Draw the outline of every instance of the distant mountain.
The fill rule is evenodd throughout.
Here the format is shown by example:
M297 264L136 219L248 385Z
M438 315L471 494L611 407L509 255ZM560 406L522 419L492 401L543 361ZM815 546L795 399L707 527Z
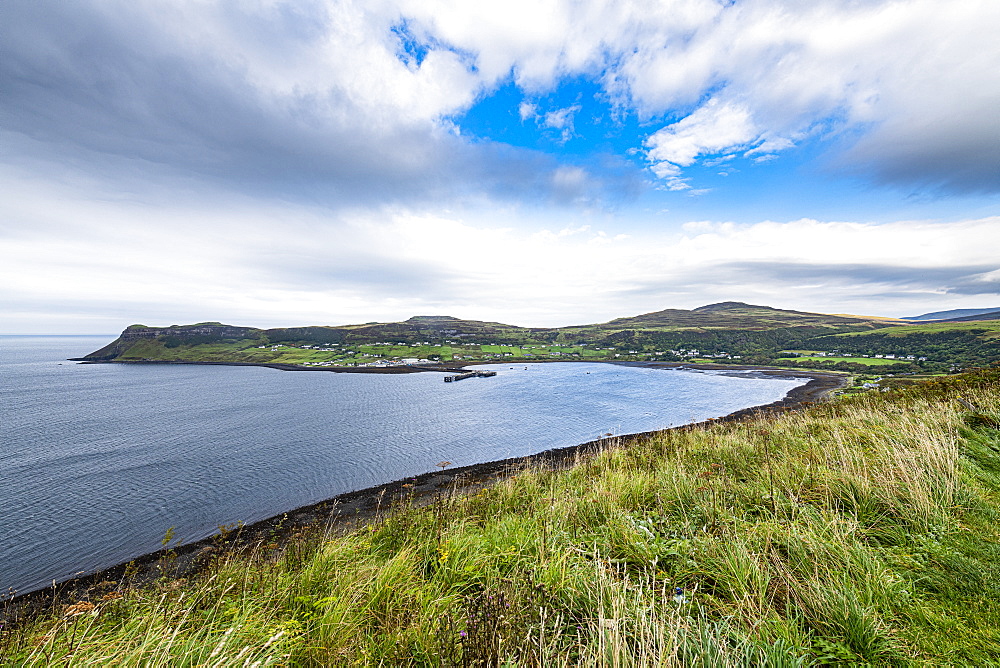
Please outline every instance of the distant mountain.
M737 302L724 302L700 307L691 310L669 309L636 316L616 319L602 324L581 326L580 329L614 330L619 329L698 329L751 330L758 331L785 328L815 327L826 328L863 328L867 326L884 326L884 320L860 317L842 316L803 312Z
M1000 310L981 314L965 316L963 317L953 318L940 322L964 322L973 321L996 320L1000 320Z
M955 309L929 313L917 316L901 318L903 320L917 321L938 320L950 320L991 313L1000 312L1000 307L993 308L973 309Z

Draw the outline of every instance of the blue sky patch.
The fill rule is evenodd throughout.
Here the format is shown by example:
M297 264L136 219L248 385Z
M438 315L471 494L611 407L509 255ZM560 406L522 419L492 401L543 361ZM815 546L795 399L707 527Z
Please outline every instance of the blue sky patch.
M419 67L422 63L431 49L432 45L428 43L422 42L413 34L407 21L405 19L390 28L391 32L398 38L400 48L397 52L397 58L409 67Z

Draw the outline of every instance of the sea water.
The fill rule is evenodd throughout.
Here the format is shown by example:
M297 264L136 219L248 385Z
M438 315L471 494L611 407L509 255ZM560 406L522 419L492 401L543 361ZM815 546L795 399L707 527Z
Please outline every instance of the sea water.
M168 529L184 543L210 535L222 525L253 522L343 493L434 470L443 460L459 466L532 454L601 437L659 429L725 415L740 409L779 400L806 380L647 368L600 363L490 364L497 376L443 383L444 374L431 372L400 375L282 371L258 367L145 364L82 364L66 361L100 348L113 337L38 337L0 336L0 597L11 588L21 594L73 576L108 567L160 548Z

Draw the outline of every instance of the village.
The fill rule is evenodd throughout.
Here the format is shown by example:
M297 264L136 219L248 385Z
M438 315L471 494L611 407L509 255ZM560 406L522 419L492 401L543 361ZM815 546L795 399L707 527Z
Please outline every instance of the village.
M607 360L640 361L740 360L741 356L726 352L706 353L693 348L649 351L632 348L601 347L580 343L563 345L545 344L530 344L476 343L447 340L442 343L434 343L427 341L412 343L378 342L367 344L347 344L329 343L317 344L275 343L256 345L255 349L279 354L271 362L296 364L309 367L362 367L379 368L431 364L443 362L460 362L514 360L541 360L592 361Z
M411 344L387 342L348 346L334 343L320 344L277 344L257 345L257 349L281 354L274 361L292 363L310 367L358 367L381 368L430 364L442 362L516 359L602 359L608 355L583 346L554 346L536 345L512 346L494 343L482 344L461 343L449 340L442 343L420 342Z
M878 359L902 361L928 361L927 357L904 353L896 354L862 354L837 350L832 351L781 351L782 356L797 357L825 357L849 359L853 358L858 359Z
M645 361L740 360L742 356L724 352L707 353L694 348L687 348L651 351L632 348L601 347L580 343L563 345L545 344L532 344L474 343L449 339L440 344L427 341L412 343L376 342L369 344L340 344L336 343L310 344L276 343L257 345L256 349L280 354L273 362L298 364L309 367L362 367L379 368L431 364L435 363L510 360L583 360L596 361L600 360Z
M278 354L271 362L296 364L308 367L358 367L381 368L432 364L444 362L464 362L510 360L558 360L687 361L736 362L743 359L742 355L724 351L710 352L694 348L682 348L662 350L644 350L637 348L600 347L583 343L560 345L538 343L534 344L475 343L450 339L439 344L428 341L408 343L382 341L368 344L323 343L319 344L274 343L257 345L256 349ZM905 353L863 354L844 351L784 350L779 352L776 360L823 361L852 361L870 364L882 364L927 361L928 357Z

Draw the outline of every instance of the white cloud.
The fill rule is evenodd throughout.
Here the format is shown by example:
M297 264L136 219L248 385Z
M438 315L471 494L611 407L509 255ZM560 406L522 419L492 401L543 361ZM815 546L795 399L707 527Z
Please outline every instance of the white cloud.
M895 0L803 2L766 0L725 3L709 0L622 1L617 3L527 0L496 5L446 0L222 4L185 0L139 3L112 0L48 5L17 3L0 28L6 48L4 84L9 106L5 127L51 141L60 136L91 148L220 171L253 159L226 153L243 148L270 165L290 157L267 155L281 148L293 154L307 146L318 155L297 164L342 164L365 159L401 172L396 183L443 168L439 157L453 149L441 137L451 136L449 121L510 76L528 93L551 91L570 76L599 80L616 103L649 119L681 114L681 120L653 133L647 141L658 162L683 166L731 149L751 149L750 158L775 155L817 132L844 139L843 166L885 182L908 182L962 189L996 190L1000 140L994 113L1000 106L1000 40L994 39L1000 4L992 0ZM422 62L400 57L403 39L391 29L403 22L426 52ZM572 133L571 115L564 108L545 115L544 124ZM522 120L538 110L521 105ZM661 179L679 175L659 167Z
M756 142L758 134L748 109L737 105L720 103L716 100L712 100L682 120L667 126L648 137L646 141L647 157L652 164L653 171L662 178L680 174L680 168L692 164L701 155L718 153Z
M575 131L574 124L574 116L581 109L581 105L572 105L572 106L555 110L545 114L542 120L542 125L546 127L560 131L560 141L564 143L570 140L573 136Z
M621 95L652 116L688 103L695 106L690 118L699 121L711 105L746 109L765 141L759 152L772 153L791 147L789 139L817 132L843 132L845 143L861 137L854 149L845 154L842 165L860 172L873 172L885 182L938 183L957 189L996 189L999 181L981 171L1000 160L1000 131L995 121L995 111L1000 105L1000 80L993 73L1000 56L1000 43L991 30L1000 20L1000 4L986 0L961 0L943 5L933 0L855 3L833 1L814 3L768 2L761 0L721 6L684 40L661 27L661 40L644 41L633 53L626 53L614 80ZM727 150L720 141L705 147L704 153ZM706 104L697 101L709 89L720 89ZM746 144L747 135L735 134L732 148Z
M594 181L587 171L582 168L574 166L561 166L554 171L552 178L553 191L560 197L567 201L574 200L582 202L586 201L590 198Z
M788 149L794 147L794 142L787 138L783 137L770 137L765 139L759 144L744 153L744 157L748 157L757 156L757 159L765 158L770 159L774 157L776 152Z
M745 126L726 124L725 129L736 130L728 147L721 139L682 145L679 137L670 142L669 154L680 161L693 160L727 150L743 148L755 138L763 142L751 157L775 154L816 133L844 141L843 166L889 182L939 184L956 189L997 189L1000 185L989 169L1000 160L1000 137L994 111L1000 107L1000 79L994 75L1000 52L994 29L1000 22L1000 4L990 0L896 0L803 2L764 0L722 4L713 0L675 0L663 2L572 3L566 1L516 3L499 14L486 5L455 2L419 2L406 8L445 40L475 53L486 83L513 71L517 81L530 90L552 90L564 76L600 75L608 92L623 106L650 118L681 112L693 127L724 111L745 113Z
M578 104L570 107L559 109L546 113L543 120L543 124L547 127L562 130L567 129L572 130L573 126L573 117L575 113L579 111L581 107Z
M533 118L539 128L557 131L558 141L564 144L575 136L574 116L583 108L578 104L542 113L537 104L526 101L519 103L518 110L519 116L522 122Z
M4 198L0 203L1 274L7 329L41 316L91 323L94 312L159 322L222 319L266 325L395 318L429 310L533 324L582 322L658 308L741 298L807 309L850 310L852 304L885 314L890 292L905 311L969 305L995 288L998 218L875 224L807 220L739 226L713 222L675 234L633 230L626 216L595 214L606 171L596 159L575 164L487 141L466 141L455 119L478 100L512 80L530 100L540 100L565 82L597 82L622 113L633 110L648 133L642 148L663 189L694 195L703 192L684 172L690 165L726 163L728 174L743 160L770 161L816 137L841 148L839 166L887 183L997 192L1000 143L999 41L1000 3L990 0L869 0L624 1L526 0L499 5L458 0L403 0L210 3L194 0L84 0L66 3L10 2L0 23ZM565 139L573 136L578 104L545 112L525 101L517 113ZM628 194L635 182L622 177L616 191Z
M802 220L744 225L711 221L690 222L677 232L648 231L595 217L555 225L521 211L490 206L458 212L392 207L331 212L326 209L213 193L179 195L178 183L166 184L159 196L127 199L95 189L90 182L54 184L2 174L9 196L0 208L0 219L33 224L0 228L4 250L0 282L4 287L0 331L114 331L134 322L166 324L211 320L265 326L392 320L430 312L540 326L593 322L624 315L735 299L795 309L898 315L941 307L979 306L1000 296L995 248L1000 247L1000 218L946 221L902 221L886 224ZM572 189L586 184L587 174L570 170L563 177Z

